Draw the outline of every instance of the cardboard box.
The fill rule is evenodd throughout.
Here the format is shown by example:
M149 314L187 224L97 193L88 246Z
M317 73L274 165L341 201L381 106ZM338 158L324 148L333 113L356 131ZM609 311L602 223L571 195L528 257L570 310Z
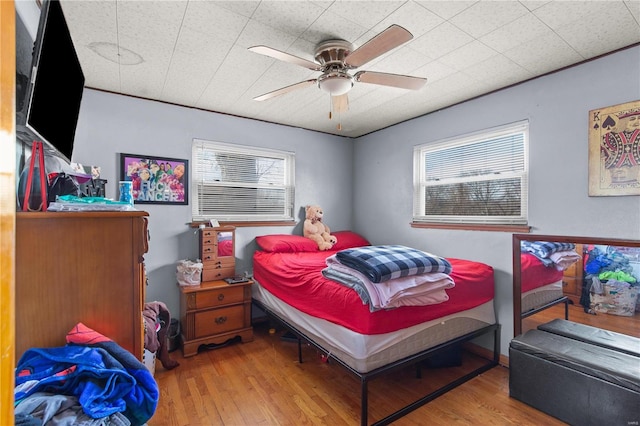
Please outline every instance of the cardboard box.
M590 293L590 308L597 313L604 313L622 316L633 316L635 311L640 287L633 287L635 286L625 287L614 285L604 284L604 290L603 294Z

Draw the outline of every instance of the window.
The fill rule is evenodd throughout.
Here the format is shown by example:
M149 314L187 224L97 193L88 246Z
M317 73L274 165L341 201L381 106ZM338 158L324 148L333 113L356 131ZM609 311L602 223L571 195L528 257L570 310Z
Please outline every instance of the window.
M521 122L481 132L414 147L414 222L423 222L455 224L520 225L527 223L528 160L528 121Z
M192 211L194 221L214 219L226 221L276 221L293 220L295 153L194 139L192 149L193 175L192 186L194 193Z

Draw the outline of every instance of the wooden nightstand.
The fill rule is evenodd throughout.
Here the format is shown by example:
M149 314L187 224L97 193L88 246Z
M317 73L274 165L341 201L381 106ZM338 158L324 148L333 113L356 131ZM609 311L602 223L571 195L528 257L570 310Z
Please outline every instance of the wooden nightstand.
M196 355L200 346L208 344L221 344L239 335L243 343L253 340L253 330L251 324L251 280L245 283L229 284L222 280L203 282L198 286L186 286L180 287L181 293L180 297L181 331L182 348L184 357Z

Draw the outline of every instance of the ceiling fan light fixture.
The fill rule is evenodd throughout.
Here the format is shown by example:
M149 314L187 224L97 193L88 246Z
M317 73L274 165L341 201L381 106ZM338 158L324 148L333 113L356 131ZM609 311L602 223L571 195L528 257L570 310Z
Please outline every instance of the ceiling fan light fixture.
M318 87L332 96L339 96L345 94L353 87L354 82L352 76L345 72L341 71L331 71L333 72L328 72L322 75L318 78Z

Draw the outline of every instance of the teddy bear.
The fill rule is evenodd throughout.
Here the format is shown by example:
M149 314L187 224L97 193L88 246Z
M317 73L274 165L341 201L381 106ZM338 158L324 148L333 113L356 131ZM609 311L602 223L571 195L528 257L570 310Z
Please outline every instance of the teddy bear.
M330 234L330 228L322 222L323 215L323 211L321 207L317 205L308 205L306 208L306 218L304 222L304 228L303 232L304 236L316 242L320 250L330 250L337 242L337 238Z

